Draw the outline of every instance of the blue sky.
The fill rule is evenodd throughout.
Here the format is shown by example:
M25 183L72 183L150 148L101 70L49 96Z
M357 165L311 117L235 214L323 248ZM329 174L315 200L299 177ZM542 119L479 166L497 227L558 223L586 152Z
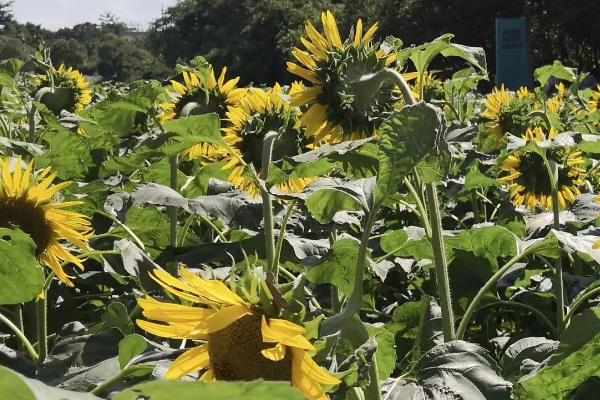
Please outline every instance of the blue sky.
M161 9L175 4L178 0L16 0L13 4L13 10L14 18L19 22L30 22L41 25L45 28L55 30L64 27L69 27L84 22L98 22L98 18L102 13L110 12L118 16L123 22L145 28L148 23L161 15Z

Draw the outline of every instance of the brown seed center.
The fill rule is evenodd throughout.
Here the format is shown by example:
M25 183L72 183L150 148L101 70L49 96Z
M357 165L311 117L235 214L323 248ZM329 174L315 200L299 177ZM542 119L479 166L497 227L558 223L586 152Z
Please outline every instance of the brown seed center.
M22 198L13 199L9 198L0 199L0 227L9 228L12 226L17 226L24 232L30 235L32 239L36 244L36 257L43 253L49 244L52 236L52 230L50 225L46 218L43 210L32 203Z
M266 358L261 354L261 350L273 347L275 343L263 343L261 329L261 316L249 315L241 318L226 328L211 334L208 342L211 367L216 380L239 381L246 381L259 379L279 381L291 381L291 369L292 355L290 350L286 351L285 357L280 361L272 361Z

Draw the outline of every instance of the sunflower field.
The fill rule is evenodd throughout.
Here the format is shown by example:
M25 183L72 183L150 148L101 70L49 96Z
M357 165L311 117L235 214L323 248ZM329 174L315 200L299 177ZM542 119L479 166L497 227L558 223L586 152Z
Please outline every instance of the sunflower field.
M286 67L295 80L289 85L242 86L238 78L198 57L175 68L170 81L93 82L69 65L53 65L48 49L42 43L34 57L36 72L23 71L24 60L10 59L0 63L0 400L311 399L404 400L596 399L600 384L600 192L600 86L589 85L589 77L558 62L534 70L535 87L510 91L502 86L483 94L480 88L489 78L483 49L456 44L449 33L422 45L405 46L399 38L377 36L378 25L366 26L358 19L349 33L339 31L333 13L325 11L319 24L307 23Z

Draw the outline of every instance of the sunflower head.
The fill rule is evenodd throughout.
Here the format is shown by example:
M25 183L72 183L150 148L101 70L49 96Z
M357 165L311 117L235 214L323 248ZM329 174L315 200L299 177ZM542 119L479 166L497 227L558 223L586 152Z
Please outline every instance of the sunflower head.
M592 93L588 101L588 106L591 112L595 112L599 109L600 103L600 83L592 92Z
M288 62L288 71L310 82L312 86L308 87L292 96L292 105L308 108L298 123L306 128L306 133L318 142L324 140L331 143L368 137L374 135L381 122L393 109L394 104L398 99L392 83L383 83L375 93L371 90L365 90L365 86L359 79L367 74L376 73L395 61L395 55L388 55L374 45L372 39L377 29L377 24L373 25L364 33L362 21L358 20L352 34L346 41L342 42L333 14L328 11L321 14L323 34L319 33L315 27L308 21L305 26L306 37L300 39L305 49L295 48L292 53L298 63Z
M227 113L227 126L223 128L224 138L229 146L229 152L224 169L231 170L228 181L239 189L248 193L250 197L256 197L260 193L253 177L253 170L261 175L263 149L263 140L271 130L279 133L273 147L272 160L278 160L287 156L294 156L306 151L310 143L298 126L299 114L297 108L291 106L277 83L273 88L265 91L257 88L249 89L247 93L236 106L230 107ZM285 191L300 192L312 179L299 178L291 180L280 185L280 189Z
M164 338L201 340L205 343L189 349L175 360L167 373L167 379L177 379L194 372L202 372L201 380L248 381L258 379L288 381L310 399L327 399L323 385L336 385L341 382L315 363L308 352L316 350L306 338L306 331L304 327L288 320L267 315L259 304L245 297L246 291L237 285L242 294L232 290L221 281L204 279L183 268L180 271L181 281L160 270L156 270L150 275L156 282L173 295L195 306L191 306L157 301L150 297L137 300L147 320L138 320L137 324L147 332ZM266 287L264 281L259 286Z
M52 81L54 88L67 89L71 98L66 107L61 107L72 113L79 114L92 100L92 91L90 88L90 84L85 78L80 71L71 67L67 68L62 63L58 69L50 68L46 75L39 76L35 79L35 83L38 90L49 86ZM57 112L61 110L53 110Z
M529 89L528 88L523 86L518 89L515 94L517 99L532 100L534 100L535 96L533 92L529 91Z
M84 269L81 260L74 256L66 245L70 245L83 250L88 249L88 242L92 230L88 217L67 209L71 207L80 204L80 202L57 202L53 201L56 194L62 189L68 186L71 182L65 182L55 185L51 185L57 175L48 167L35 176L33 170L33 161L25 166L19 158L14 164L10 159L0 160L0 227L16 226L31 236L36 245L36 256L39 262L52 270L61 281L69 286L74 286L69 276L60 265L66 261Z
M429 102L432 100L443 100L445 97L445 93L442 81L436 78L432 73L423 74L422 78L419 73L416 77L412 92L414 97L417 101L421 100L421 89L423 93L423 101Z
M497 182L508 184L511 200L515 206L525 206L533 210L539 207L546 210L552 210L552 186L545 162L541 155L524 147L516 150L505 159L500 169L504 174ZM546 155L547 159L556 163L558 167L558 200L560 209L564 209L574 202L577 196L581 194L580 189L584 184L585 172L582 166L585 162L581 152L567 147L553 147L547 149ZM553 129L546 135L540 127L527 130L522 138L538 142L555 137L557 132Z
M162 123L180 117L186 106L192 108L189 114L217 113L220 118L224 118L228 107L236 104L245 93L245 89L236 87L239 77L226 81L227 68L223 68L217 80L213 67L208 68L208 77L205 81L195 70L186 70L182 72L183 83L173 80L166 90L167 100L159 105L160 111L159 118ZM200 158L214 160L222 158L226 153L217 147L207 143L200 143L184 151L183 156L189 160Z

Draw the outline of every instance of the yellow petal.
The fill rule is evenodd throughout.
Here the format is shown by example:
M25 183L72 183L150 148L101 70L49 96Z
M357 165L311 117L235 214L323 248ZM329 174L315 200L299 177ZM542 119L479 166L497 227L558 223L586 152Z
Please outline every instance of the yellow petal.
M192 372L198 371L208 366L209 364L209 358L208 345L202 345L186 351L177 358L170 367L166 374L166 379L169 380L178 379Z

